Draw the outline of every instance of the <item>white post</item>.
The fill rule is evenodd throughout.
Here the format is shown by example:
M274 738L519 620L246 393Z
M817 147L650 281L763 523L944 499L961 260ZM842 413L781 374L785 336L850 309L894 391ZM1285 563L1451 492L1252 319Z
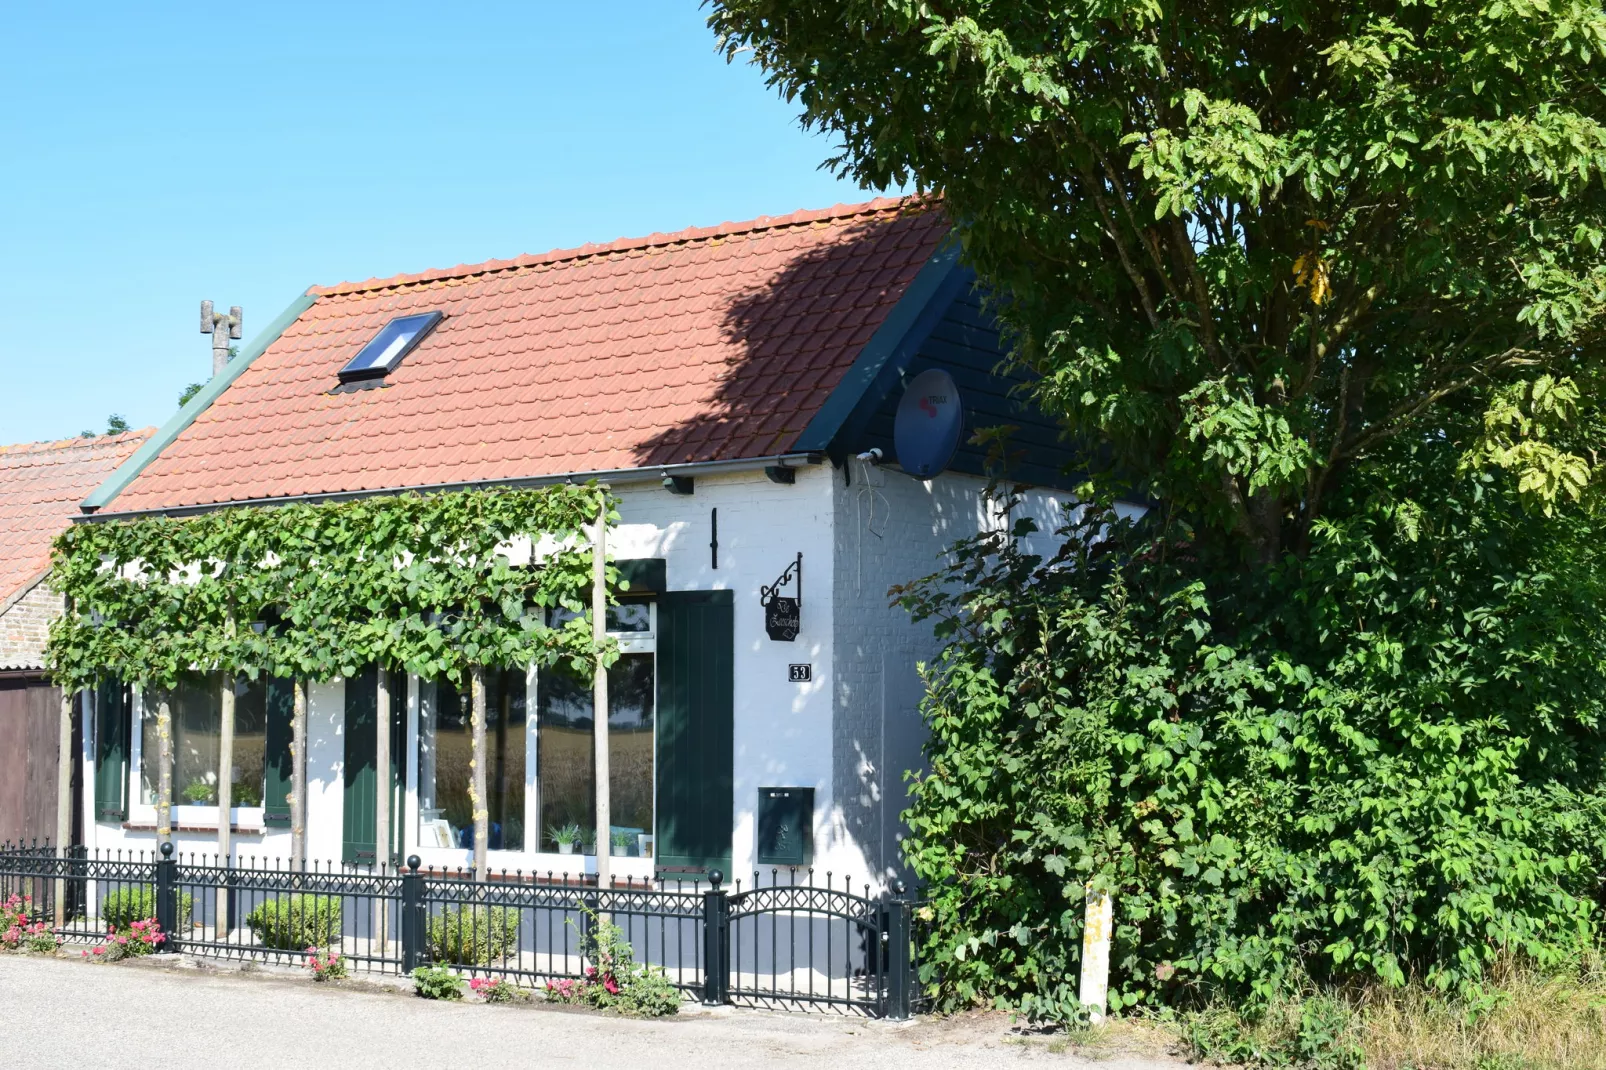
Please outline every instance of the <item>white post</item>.
M602 662L602 649L606 641L606 544L607 504L605 496L600 502L594 542L592 607L593 637L598 652L594 673L594 752L596 831L596 868L599 889L611 884L611 817L610 794L609 715L607 674Z
M74 694L63 687L59 709L58 740L58 769L56 829L56 854L65 863L71 845L72 773L74 766L72 747L72 726ZM58 878L54 886L54 924L59 928L66 923L66 881Z
M1090 1019L1095 1025L1104 1021L1107 1004L1110 948L1112 930L1112 905L1109 893L1088 888L1086 902L1080 984L1080 1002L1090 1008Z
M236 703L233 674L223 673L220 700L220 735L217 777L218 831L217 838L219 867L227 867L231 853L231 825L233 761ZM231 929L227 908L229 888L221 886L217 889L216 904L215 933L219 939Z

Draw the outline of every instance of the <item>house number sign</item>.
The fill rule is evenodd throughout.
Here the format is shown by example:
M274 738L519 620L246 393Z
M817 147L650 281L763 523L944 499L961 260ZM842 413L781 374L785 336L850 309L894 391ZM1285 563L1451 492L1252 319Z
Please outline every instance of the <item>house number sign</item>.
M794 562L787 567L773 585L761 586L761 604L765 611L765 627L770 640L790 642L795 641L801 626L801 575L802 555L799 551ZM795 595L781 595L781 590L790 584L795 584Z
M791 663L789 667L789 682L799 683L812 681L812 663Z

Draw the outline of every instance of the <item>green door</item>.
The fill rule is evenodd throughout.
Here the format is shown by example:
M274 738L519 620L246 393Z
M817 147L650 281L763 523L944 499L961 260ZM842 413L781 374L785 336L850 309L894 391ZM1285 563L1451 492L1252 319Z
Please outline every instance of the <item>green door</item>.
M96 689L95 718L95 821L125 821L127 814L128 755L131 731L129 689L118 680L102 678Z
M377 669L371 666L358 675L347 679L345 689L343 839L342 862L356 864L372 864L376 861L377 757Z
M716 868L731 877L733 804L734 610L732 591L669 592L659 597L657 658L658 696L656 757L657 771L655 854L659 871L701 873Z

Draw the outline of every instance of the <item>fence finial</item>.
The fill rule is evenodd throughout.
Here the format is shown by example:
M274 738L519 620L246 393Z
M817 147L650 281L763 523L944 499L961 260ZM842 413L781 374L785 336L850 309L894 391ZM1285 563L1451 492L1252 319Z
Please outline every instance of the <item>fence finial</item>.
M714 869L709 872L709 877L710 883L715 890L718 890L724 879L724 873L718 869Z
M173 855L174 847L171 841L164 841L160 847L160 851L164 859L169 858Z

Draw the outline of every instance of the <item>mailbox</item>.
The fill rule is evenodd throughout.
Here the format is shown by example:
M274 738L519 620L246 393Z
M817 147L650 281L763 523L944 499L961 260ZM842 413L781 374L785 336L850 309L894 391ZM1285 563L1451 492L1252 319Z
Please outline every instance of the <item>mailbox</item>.
M812 829L814 805L814 787L760 787L758 791L757 832L757 862L762 865L805 866L811 864L813 859Z

